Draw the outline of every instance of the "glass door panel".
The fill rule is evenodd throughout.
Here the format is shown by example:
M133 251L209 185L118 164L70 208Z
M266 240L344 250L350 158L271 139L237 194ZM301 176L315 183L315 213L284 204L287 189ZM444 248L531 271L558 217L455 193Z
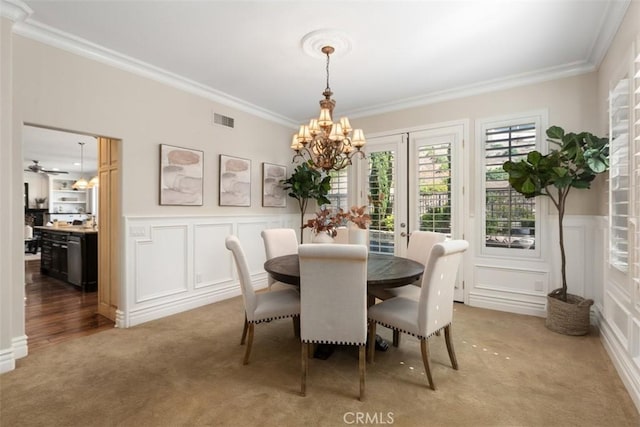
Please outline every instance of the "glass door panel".
M406 251L406 180L398 180L398 177L406 177L406 145L404 135L394 135L387 137L369 138L367 145L367 167L363 178L366 190L366 203L372 220L369 229L370 251L376 253L404 255Z

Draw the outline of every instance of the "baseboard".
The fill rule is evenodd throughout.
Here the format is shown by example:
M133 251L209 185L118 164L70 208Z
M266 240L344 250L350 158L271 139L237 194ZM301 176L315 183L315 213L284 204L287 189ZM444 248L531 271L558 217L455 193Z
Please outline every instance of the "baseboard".
M489 296L476 293L470 291L468 303L470 306L501 311L519 314L530 315L538 317L546 317L546 308L545 304L541 304L534 302L530 302L516 299L500 297L493 295Z
M12 338L12 343L14 355L15 358L18 359L28 356L28 338L25 334L21 336Z
M15 361L13 347L8 349L0 349L0 374L11 371L15 369Z
M599 322L601 341L627 390L638 411L640 412L640 370L636 367L634 362L630 358L627 351L621 345L605 319L600 317Z
M129 311L128 316L123 313L122 317L116 325L118 327L130 327L153 320L172 315L231 298L241 295L239 283L236 282L204 293L190 295L182 299L176 299L163 303L140 308ZM267 287L266 278L254 284L255 290L260 290Z

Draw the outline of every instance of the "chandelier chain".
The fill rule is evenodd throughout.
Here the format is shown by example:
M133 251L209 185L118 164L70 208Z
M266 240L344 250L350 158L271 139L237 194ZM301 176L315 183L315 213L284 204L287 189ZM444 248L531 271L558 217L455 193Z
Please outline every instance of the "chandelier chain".
M327 51L326 57L327 55L326 66L326 90L329 91L330 91L329 77L330 63L330 55Z

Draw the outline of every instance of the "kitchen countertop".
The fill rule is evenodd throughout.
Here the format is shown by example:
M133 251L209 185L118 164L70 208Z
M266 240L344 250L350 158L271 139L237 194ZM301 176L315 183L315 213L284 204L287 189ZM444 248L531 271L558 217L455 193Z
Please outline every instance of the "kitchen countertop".
M52 226L35 226L34 229L45 230L55 232L68 232L90 234L98 233L98 229L88 228L81 226L60 226L56 227Z

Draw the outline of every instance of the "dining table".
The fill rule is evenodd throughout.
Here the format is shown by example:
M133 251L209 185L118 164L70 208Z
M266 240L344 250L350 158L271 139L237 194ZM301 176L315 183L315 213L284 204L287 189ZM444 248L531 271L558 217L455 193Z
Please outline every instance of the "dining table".
M375 289L384 289L402 286L412 283L420 279L424 271L424 265L413 260L388 254L374 253L369 253L367 263L367 285L368 291ZM300 287L300 279L299 260L297 254L278 256L268 260L264 264L264 268L275 280Z
M389 254L373 253L369 252L367 263L367 274L368 306L375 304L375 298L372 294L373 290L379 294L386 289L405 285L413 283L420 279L424 271L424 265L410 259ZM300 278L299 259L297 254L292 254L271 258L264 263L264 268L276 281L300 287ZM380 337L376 335L376 349L384 351L388 348L388 344ZM333 351L325 346L319 348L320 353L324 352L327 354L316 354L315 357L324 359Z

